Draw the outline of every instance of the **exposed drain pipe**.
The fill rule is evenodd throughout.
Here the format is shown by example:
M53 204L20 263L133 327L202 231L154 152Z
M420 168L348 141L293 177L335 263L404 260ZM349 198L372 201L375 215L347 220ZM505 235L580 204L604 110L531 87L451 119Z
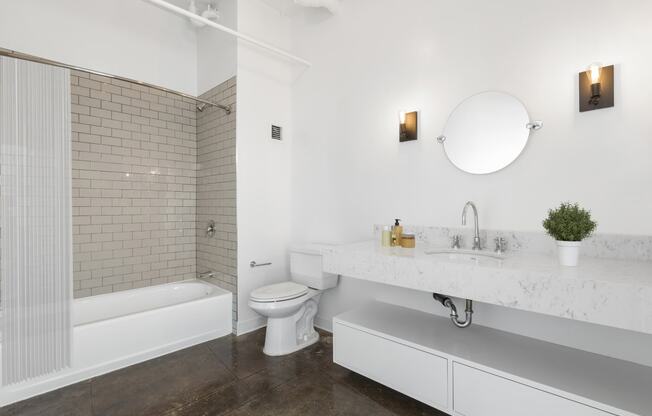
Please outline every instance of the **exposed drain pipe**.
M470 326L472 322L473 308L473 301L466 298L465 321L460 321L456 306L450 297L445 296L437 293L433 293L433 298L444 306L450 309L450 317L455 326L461 328L465 328Z

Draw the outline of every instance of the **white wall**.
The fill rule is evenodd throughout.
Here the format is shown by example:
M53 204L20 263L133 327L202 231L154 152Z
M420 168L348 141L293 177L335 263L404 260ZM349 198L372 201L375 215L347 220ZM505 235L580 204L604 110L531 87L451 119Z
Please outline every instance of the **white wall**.
M200 95L236 75L237 69L237 42L235 37L210 27L197 28L197 90ZM237 0L221 0L216 2L220 17L217 22L232 29L237 30L237 11L238 7Z
M458 226L464 201L474 200L479 206L481 228L539 230L546 210L564 200L577 201L592 209L602 233L652 234L652 222L645 219L652 210L652 163L652 122L646 107L652 92L649 78L652 3L645 0L564 1L478 0L459 2L440 0L343 0L341 13L333 18L320 11L308 10L293 23L293 51L314 64L293 86L292 240L344 242L371 238L372 225L403 217L406 224ZM465 97L483 90L502 90L514 94L526 104L533 119L542 119L546 127L534 135L521 157L504 171L484 176L469 175L454 168L434 139L441 133L450 111ZM650 364L651 336L567 321L486 305L477 305L477 323ZM322 298L319 321L326 326L332 316L373 297L442 314L446 311L433 303L428 295L344 278L340 287ZM616 108L579 114L576 75L595 60L616 65ZM397 112L402 109L420 109L420 140L402 144L398 142Z
M32 0L28 1L0 1L0 47L11 49L71 64L148 82L195 95L197 91L197 50L196 35L187 20L140 0L57 0Z
M247 331L266 322L246 305L252 289L274 282L287 280L287 248L290 238L291 221L290 198L291 182L290 178L292 137L291 124L291 72L294 66L287 61L258 48L239 41L238 46L237 82L238 110L236 126L237 160L238 286L238 332ZM275 9L260 0L239 1L238 8L238 30L280 47L288 47L290 42L290 29L289 20ZM271 123L283 126L283 141L271 140ZM251 269L248 263L253 260L260 263L272 261L273 266Z

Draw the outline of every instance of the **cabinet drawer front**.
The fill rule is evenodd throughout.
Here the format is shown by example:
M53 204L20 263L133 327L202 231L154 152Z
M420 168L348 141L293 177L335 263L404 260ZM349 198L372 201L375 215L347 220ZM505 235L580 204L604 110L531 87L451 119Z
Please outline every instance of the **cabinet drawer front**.
M440 409L446 409L448 400L448 362L444 358L421 351L341 324L335 322L334 329L334 362L356 372L418 400Z
M513 381L479 370L457 363L453 363L453 405L456 415L471 416L552 416L614 416L608 413L578 403Z

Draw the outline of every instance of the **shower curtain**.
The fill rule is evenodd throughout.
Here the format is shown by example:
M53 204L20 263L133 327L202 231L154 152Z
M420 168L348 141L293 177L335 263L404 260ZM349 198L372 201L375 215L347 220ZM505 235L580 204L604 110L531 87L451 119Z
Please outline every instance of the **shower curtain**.
M70 365L72 333L71 309L72 293L71 143L70 76L69 70L15 59L2 57L0 63L0 284L2 380L4 386L60 370Z

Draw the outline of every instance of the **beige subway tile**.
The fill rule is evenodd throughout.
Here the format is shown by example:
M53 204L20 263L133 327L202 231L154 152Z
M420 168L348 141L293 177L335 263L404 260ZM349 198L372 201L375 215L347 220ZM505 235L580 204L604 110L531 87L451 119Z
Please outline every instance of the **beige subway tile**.
M101 88L101 90L108 93L120 95L122 91L120 87L115 85L112 85L109 80L109 82L103 82Z
M102 101L101 102L101 108L107 110L114 112L122 112L122 104L117 102L104 100Z
M121 129L122 127L122 122L120 121L111 119L109 114L109 116L108 117L101 120L101 126L113 129ZM115 135L117 130L113 130L113 135Z
M112 102L123 105L122 106L122 111L124 112L128 112L127 109L131 108L132 104L132 99L119 94L112 94L111 99Z
M107 92L95 90L94 89L90 91L90 97L93 98L106 101L110 101L111 99L111 94Z
M122 88L121 94L126 97L138 99L142 98L141 97L141 92L130 88Z
M99 287L91 289L91 293L93 297L94 296L102 294L112 293L112 291L113 291L111 286L101 286L103 287Z
M119 110L115 111L111 111L111 118L114 120L122 122L131 122L133 116L129 114L124 113Z
M128 102L122 102L122 112L127 114L134 115L140 115L141 113L141 109L137 107L131 105L131 100L127 98Z
M122 146L122 140L118 138L112 137L110 135L110 131L109 130L109 135L101 137L101 144L108 146L118 146L118 147Z

